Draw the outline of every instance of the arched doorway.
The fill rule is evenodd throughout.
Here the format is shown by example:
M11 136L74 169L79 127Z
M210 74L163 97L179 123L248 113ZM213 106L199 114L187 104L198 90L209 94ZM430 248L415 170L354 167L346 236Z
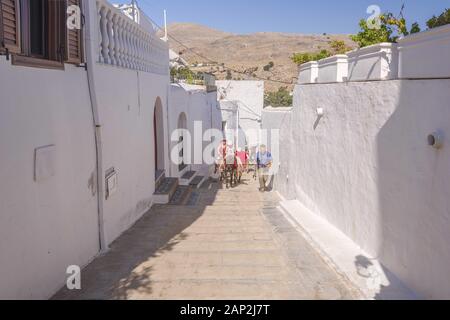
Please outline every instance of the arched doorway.
M183 130L180 130L179 138L179 142L181 146L180 149L179 155L182 160L178 167L179 172L182 172L187 166L185 163L184 159L185 153L185 149L184 149L186 141L185 142L186 137L184 137L184 133ZM179 116L178 121L178 129L187 129L187 119L186 115L183 111Z
M154 110L154 117L153 121L154 133L154 151L155 159L154 157L155 163L155 176L157 180L164 172L165 170L164 141L164 126L163 109L161 99L158 97L155 103Z

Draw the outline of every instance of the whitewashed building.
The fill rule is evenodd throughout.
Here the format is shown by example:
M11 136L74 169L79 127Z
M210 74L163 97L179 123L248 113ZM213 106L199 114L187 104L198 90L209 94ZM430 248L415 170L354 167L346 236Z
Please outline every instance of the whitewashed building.
M261 139L260 133L262 118L262 113L264 106L264 81L245 81L223 80L216 82L218 91L219 104L222 110L224 119L223 128L229 130L229 132L238 131L236 144L239 148L243 149L246 147L256 147ZM231 137L234 134L229 133Z
M49 1L48 12L37 15L36 2L23 0L0 0L0 95L2 99L0 109L0 283L0 298L24 298L39 299L48 298L65 284L67 267L73 265L83 267L140 218L155 202L159 178L178 176L178 172L172 171L170 159L170 127L180 116L180 106L170 105L172 90L169 74L169 51L167 43L158 38L149 23L136 23L120 10L104 0L89 1L69 0L68 5L80 5L85 18L81 29L65 29L65 1ZM186 126L191 126L191 120L198 119L204 107L215 117L216 91L204 89L186 110ZM52 32L46 32L41 36L26 28L30 14L37 18L33 23L48 24ZM50 14L55 21L45 21ZM180 89L185 96L191 91Z
M280 166L276 181L277 190L285 199L281 207L301 225L318 248L370 298L377 299L407 298L450 299L450 253L448 249L450 245L450 172L449 168L450 148L448 137L450 133L450 25L401 38L398 44L381 44L301 66L298 84L295 88L293 110L265 110L263 128L280 128Z

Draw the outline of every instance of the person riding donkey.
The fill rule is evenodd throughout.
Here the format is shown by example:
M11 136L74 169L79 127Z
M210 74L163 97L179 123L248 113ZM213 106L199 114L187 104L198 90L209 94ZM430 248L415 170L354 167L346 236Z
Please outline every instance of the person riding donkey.
M228 148L228 144L226 139L225 138L219 146L218 146L216 154L217 155L216 160L215 169L214 173L216 174L219 170L222 165L223 165L224 161L225 158L228 151L227 148Z
M267 183L270 179L270 170L272 166L273 162L273 158L271 152L267 151L267 147L265 145L261 145L257 154L257 168L260 186L259 191L262 192L268 191L268 188L266 186Z

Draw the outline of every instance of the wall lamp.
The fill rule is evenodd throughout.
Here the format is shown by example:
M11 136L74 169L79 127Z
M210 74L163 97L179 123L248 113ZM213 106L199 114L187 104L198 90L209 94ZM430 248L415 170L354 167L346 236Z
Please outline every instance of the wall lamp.
M323 108L318 108L316 109L317 115L317 116L321 118L322 117L323 117L325 113Z
M443 133L439 131L436 131L428 136L428 145L436 149L440 149L443 147L444 137Z

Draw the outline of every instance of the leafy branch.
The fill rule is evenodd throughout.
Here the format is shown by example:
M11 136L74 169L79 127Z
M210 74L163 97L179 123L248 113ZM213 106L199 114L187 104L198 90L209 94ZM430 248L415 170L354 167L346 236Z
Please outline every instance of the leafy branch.
M450 9L445 9L443 13L436 17L437 16L433 16L432 18L427 21L427 25L429 29L431 29L449 24L450 24Z
M379 18L380 27L374 28L370 28L366 20L362 19L359 24L361 29L358 34L351 36L351 39L358 44L360 48L384 42L395 43L402 36L406 36L410 34L417 33L421 31L420 27L418 23L413 23L410 29L408 28L406 20L400 13L400 17L396 17L390 12L382 14Z
M345 44L345 42L341 40L334 40L329 43L331 50L324 49L319 52L313 53L296 53L290 58L293 62L299 65L312 61L316 61L338 54L343 54L352 49Z

